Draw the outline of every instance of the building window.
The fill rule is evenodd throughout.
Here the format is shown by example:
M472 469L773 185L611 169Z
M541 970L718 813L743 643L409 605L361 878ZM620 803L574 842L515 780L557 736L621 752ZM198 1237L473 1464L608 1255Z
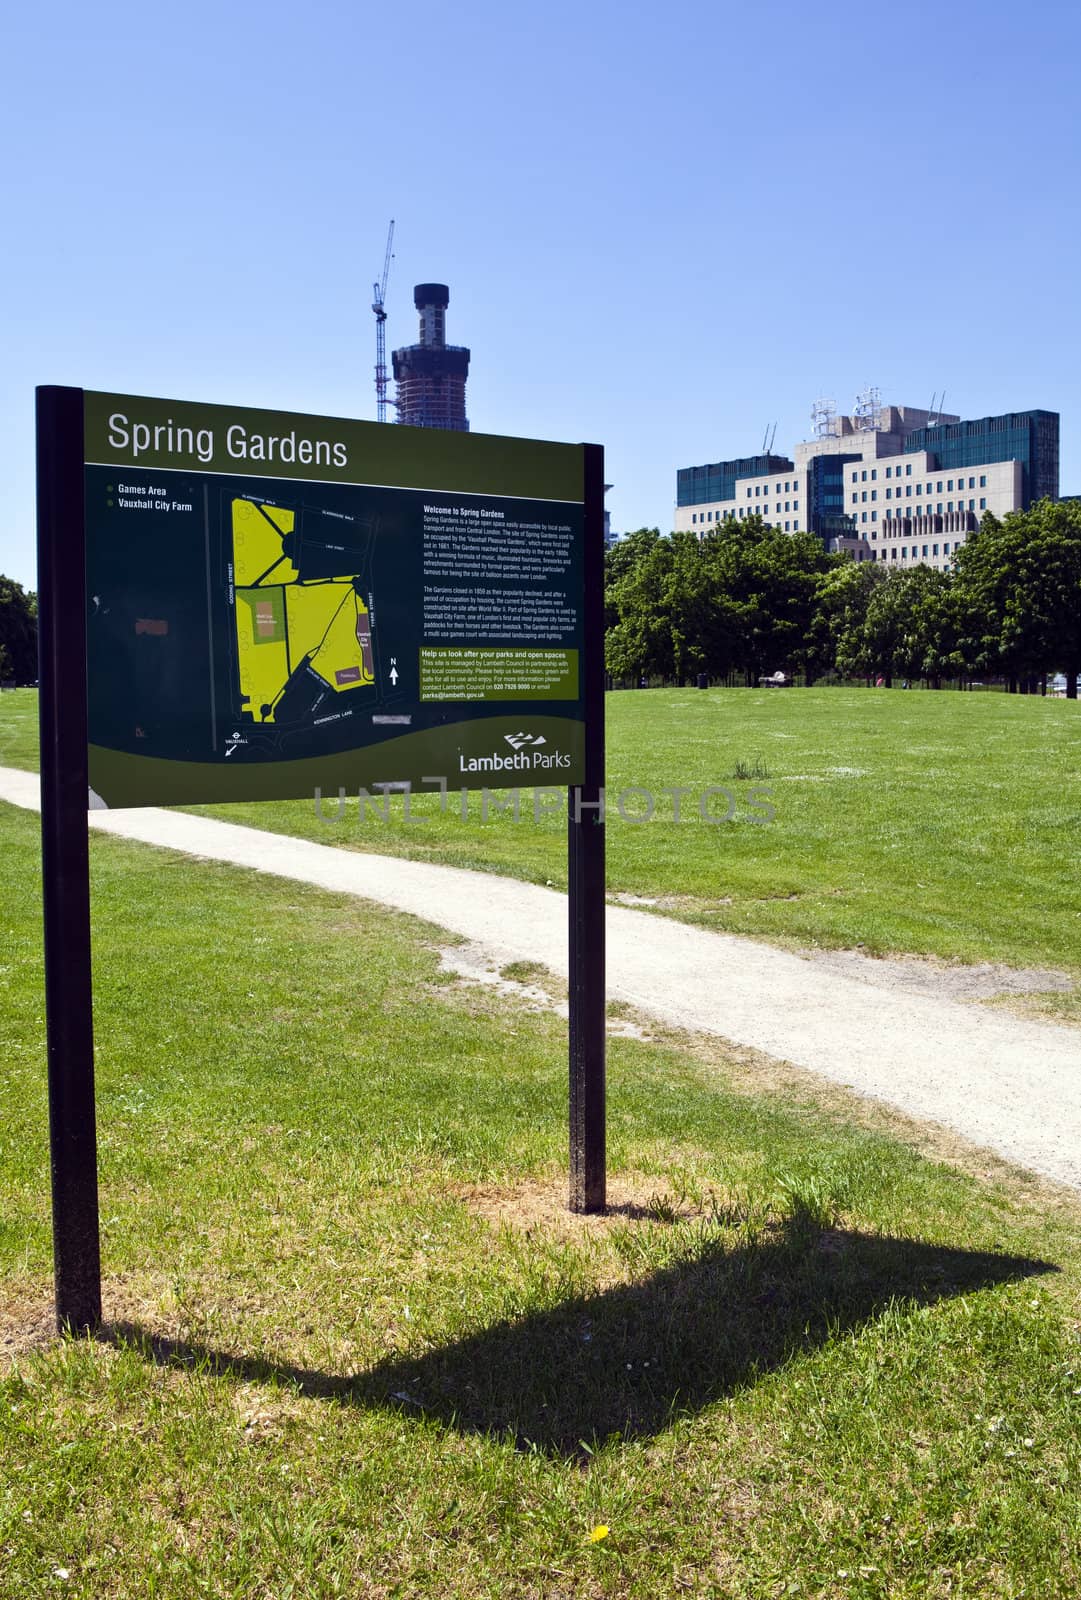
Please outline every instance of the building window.
M867 473L865 469L861 473L861 481L867 481Z
M912 468L911 464L907 464L905 470L906 472L906 476L910 476L912 472Z
M947 512L952 513L954 508L954 504L951 499L947 504Z
M980 498L979 505L980 510L986 510L986 498Z
M929 552L928 551L928 547L925 543L922 547L922 553L923 557L927 557Z
M948 480L947 485L947 490L952 493L954 486L953 480Z
M871 478L873 481L877 479L877 469L871 469Z
M911 497L912 491L911 485L906 485L905 490L905 494L906 498Z
M877 498L877 490L871 490L871 500L876 502Z
M853 484L858 483L858 473L853 471L851 480Z
M889 487L885 491L885 497L888 501L892 496L892 491Z
M871 521L874 522L877 520L877 511L872 510L871 515Z
M861 512L861 519L862 523L866 523L868 520L868 515L866 511Z
M697 513L692 513L692 524L697 524Z
M932 553L936 558L939 554L939 547L936 542L932 547Z
M936 514L941 515L943 510L942 502L938 502L936 506Z
M897 547L893 547L890 553L892 560L896 561L898 556Z
M798 500L792 501L792 508L794 512L798 512Z
M787 513L790 509L790 501L785 501L784 505L784 509Z
M979 480L979 487L986 487L987 480L986 475L980 475Z
M799 531L799 523L798 519L793 522L793 531Z
M970 512L975 510L975 501L973 498L969 498L968 508Z
M916 489L916 493L918 497L922 495L923 489L922 484L917 484Z
M746 491L748 499L750 498L752 493L751 487L748 487Z
M784 525L786 533L790 531L790 523L786 520Z
M950 553L950 542L943 543L943 553L947 555Z

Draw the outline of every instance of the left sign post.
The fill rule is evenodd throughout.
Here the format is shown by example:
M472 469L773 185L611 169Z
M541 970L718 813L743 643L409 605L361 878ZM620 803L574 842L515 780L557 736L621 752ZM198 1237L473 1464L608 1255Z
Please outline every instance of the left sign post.
M93 1035L88 830L87 684L84 507L83 391L46 386L37 390L37 496L42 857L44 922L44 958L56 1313L59 1330L86 1333L101 1323L101 1282Z

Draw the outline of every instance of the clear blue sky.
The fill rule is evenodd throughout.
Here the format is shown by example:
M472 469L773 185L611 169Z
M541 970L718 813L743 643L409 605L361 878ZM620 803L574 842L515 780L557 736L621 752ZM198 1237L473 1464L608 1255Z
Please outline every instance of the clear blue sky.
M8 22L0 119L5 154L1 419L6 477L0 571L34 582L32 392L37 382L374 418L372 283L381 268L388 219L398 221L387 308L390 346L415 339L414 281L449 282L448 337L474 350L467 400L473 429L604 443L614 526L670 525L677 466L756 451L774 420L780 450L808 434L810 402L822 393L847 410L856 390L874 382L887 400L924 406L945 387L947 408L968 416L1039 405L1062 412L1062 491L1081 491L1079 8L1062 0L852 6L580 3L368 6L351 3L58 4L19 8Z

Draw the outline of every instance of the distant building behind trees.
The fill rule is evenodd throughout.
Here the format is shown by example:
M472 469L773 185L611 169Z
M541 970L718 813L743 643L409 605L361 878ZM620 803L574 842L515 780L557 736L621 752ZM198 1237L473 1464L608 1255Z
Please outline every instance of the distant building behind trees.
M845 551L831 551L810 531L784 533L756 514L662 536L656 529L632 532L606 553L606 658L608 673L626 682L646 677L687 682L702 673L715 680L757 683L761 676L783 671L809 684L831 676L890 686L897 680L940 685L1002 679L1010 689L1043 689L1049 674L1065 674L1068 696L1075 699L1081 666L1081 501L1041 499L1026 510L1011 511L1002 519L987 511L944 567L922 562L860 561Z

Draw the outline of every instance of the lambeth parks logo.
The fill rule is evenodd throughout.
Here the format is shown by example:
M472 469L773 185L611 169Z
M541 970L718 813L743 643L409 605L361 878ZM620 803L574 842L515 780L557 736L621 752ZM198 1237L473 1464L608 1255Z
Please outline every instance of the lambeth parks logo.
M544 736L522 731L502 736L511 750L506 753L496 751L489 755L467 756L459 751L459 772L464 773L490 772L495 773L549 771L570 767L571 755L546 748L548 742Z

